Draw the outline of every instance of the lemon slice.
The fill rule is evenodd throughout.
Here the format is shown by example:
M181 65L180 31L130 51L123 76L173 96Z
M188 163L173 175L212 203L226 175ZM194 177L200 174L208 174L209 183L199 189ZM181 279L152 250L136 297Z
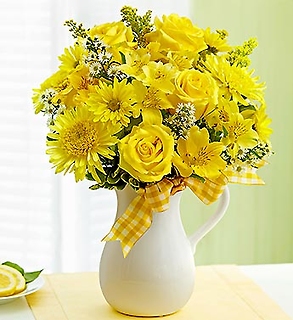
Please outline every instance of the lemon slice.
M16 288L17 282L17 281L14 275L10 272L4 269L0 268L0 297L4 297L7 296L14 294Z
M21 273L19 271L12 267L5 265L0 265L0 272L5 271L9 272L15 279L16 283L15 291L12 293L15 294L22 292L26 287L26 284L25 279Z

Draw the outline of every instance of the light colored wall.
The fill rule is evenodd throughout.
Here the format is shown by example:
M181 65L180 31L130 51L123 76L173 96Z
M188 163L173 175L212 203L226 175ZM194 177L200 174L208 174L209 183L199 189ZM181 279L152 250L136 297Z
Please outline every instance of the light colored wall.
M259 75L262 81L267 82L266 99L269 116L273 119L272 127L274 131L272 138L272 142L275 154L270 160L270 164L259 171L260 176L266 181L266 186L252 186L230 185L231 201L227 214L211 233L204 238L198 246L195 260L197 264L232 263L241 264L293 262L293 124L293 39L292 35L293 25L293 0L284 0L193 0L193 22L203 28L210 26L213 29L226 29L229 33L230 45L237 45L251 37L257 37L259 44L252 55L252 67L256 69L255 75ZM183 196L182 207L182 212L184 224L189 233L209 216L216 206L207 207L200 202L187 190Z

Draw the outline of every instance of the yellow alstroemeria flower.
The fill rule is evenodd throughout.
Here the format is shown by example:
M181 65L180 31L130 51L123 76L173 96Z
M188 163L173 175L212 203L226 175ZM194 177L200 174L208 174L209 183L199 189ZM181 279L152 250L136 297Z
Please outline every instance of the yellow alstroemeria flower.
M142 110L147 109L145 108L166 109L170 109L174 108L174 107L168 99L166 94L158 88L152 86L148 87L147 88L144 84L139 81L134 80L132 83L136 92L137 100L138 107Z
M179 138L177 149L178 153L174 153L173 163L183 177L188 177L193 174L199 175L204 178L214 179L217 178L226 167L226 162L221 158L221 154L224 149L224 145L220 142L215 142L209 143L209 134L206 128L199 129L198 127L191 127L188 139Z
M152 86L161 90L166 93L172 93L174 89L174 79L177 73L177 69L173 65L169 63L163 64L161 61L157 62L151 61L146 65L142 67L143 71L143 75L137 79L141 80L146 86Z
M91 85L95 84L94 80L93 78L89 78L89 72L88 67L84 66L81 68L71 73L68 77L69 80L72 86L75 90L87 90L89 85Z
M222 97L219 97L218 104L215 110L206 117L207 122L211 128L217 129L217 130L221 131L223 130L223 126L227 125L231 120L232 113L236 113L240 111L236 102L232 100L228 100Z
M256 131L252 127L254 123L252 119L244 119L241 113L232 113L229 123L225 127L227 132L227 136L221 140L225 145L229 147L229 150L232 157L235 158L240 147L245 148L252 148L257 145L258 135Z
M143 66L147 64L150 60L150 54L149 54L147 49L143 48L141 48L135 51L133 50L128 50L125 54L125 59L126 63L119 66L118 69L131 76L136 77L142 74L143 72Z
M170 129L162 124L162 118L159 110L153 109L146 109L143 113L143 122L138 126L133 126L131 133L127 135L119 141L118 146L120 158L119 166L136 179L145 182L159 182L165 175L170 174L174 147L174 139Z
M199 55L189 51L187 51L173 52L169 51L167 54L167 58L169 62L170 63L176 67L179 71L182 71L187 69L191 69L193 65L194 61L196 61Z
M84 179L87 171L90 172L96 181L101 182L95 169L104 172L99 155L111 159L116 154L109 148L117 143L118 139L114 136L120 129L119 125L113 125L109 123L94 122L94 114L89 111L86 107L81 106L74 109L67 110L57 117L53 126L51 126L52 133L47 134L50 139L47 142L48 149L46 153L50 156L50 161L56 169L56 173L65 172L74 172L76 182Z

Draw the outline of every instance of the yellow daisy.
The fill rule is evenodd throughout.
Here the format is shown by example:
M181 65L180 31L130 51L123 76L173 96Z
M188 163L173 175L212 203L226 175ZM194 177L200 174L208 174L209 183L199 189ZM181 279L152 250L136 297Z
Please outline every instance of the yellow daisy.
M68 48L64 48L64 53L60 56L58 57L61 62L60 66L59 67L60 69L69 73L74 70L82 67L82 60L85 54L85 53L84 49L80 45L76 43L73 47L71 46Z
M133 85L130 83L127 84L127 79L123 79L120 83L115 77L113 85L109 85L105 83L101 83L96 89L96 92L91 94L87 103L89 107L89 110L93 112L94 116L94 121L110 122L114 125L120 122L123 126L127 126L129 124L131 116L135 117L139 117L140 111L138 107L137 107Z
M47 144L48 148L46 153L50 156L50 161L56 169L56 173L65 172L74 172L76 182L84 179L87 172L91 173L95 180L100 181L96 171L104 172L99 155L111 159L116 154L109 148L116 144L118 140L114 135L121 129L119 125L114 126L108 123L94 122L94 115L84 107L77 107L79 108L68 110L58 116L53 126L51 126L52 133L48 133L48 139Z
M220 31L220 30L215 33L212 33L209 27L204 32L204 38L206 43L210 49L213 53L229 51L232 47L227 43L227 37L228 35L227 31L223 30Z

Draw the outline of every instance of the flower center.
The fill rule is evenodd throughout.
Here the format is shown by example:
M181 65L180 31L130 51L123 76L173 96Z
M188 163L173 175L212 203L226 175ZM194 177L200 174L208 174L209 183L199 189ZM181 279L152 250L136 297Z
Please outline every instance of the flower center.
M140 156L143 161L147 162L151 161L159 156L162 151L162 141L157 137L153 140L154 141L145 139L144 141L140 141L138 144L137 150Z
M236 123L234 123L236 124L232 126L231 125L229 129L233 136L235 141L237 141L237 140L240 136L245 134L246 132L247 134L247 128L242 124L238 122Z
M166 75L160 70L157 70L154 77L155 80L160 80L165 79Z
M70 128L65 131L63 137L62 136L63 147L68 153L77 156L86 156L91 149L95 146L96 142L97 133L94 124L88 121L82 121L84 122L79 122L75 124Z
M229 120L229 114L224 110L220 110L218 111L219 113L219 120L223 122L228 122Z
M201 148L196 156L193 156L189 153L186 154L186 157L189 158L190 164L193 166L197 166L201 167L207 165L208 163L211 159L207 151L206 152L206 147L202 147L204 148Z
M112 111L116 111L116 110L120 109L121 105L121 102L120 101L116 99L111 99L113 100L110 100L108 104L108 108Z

